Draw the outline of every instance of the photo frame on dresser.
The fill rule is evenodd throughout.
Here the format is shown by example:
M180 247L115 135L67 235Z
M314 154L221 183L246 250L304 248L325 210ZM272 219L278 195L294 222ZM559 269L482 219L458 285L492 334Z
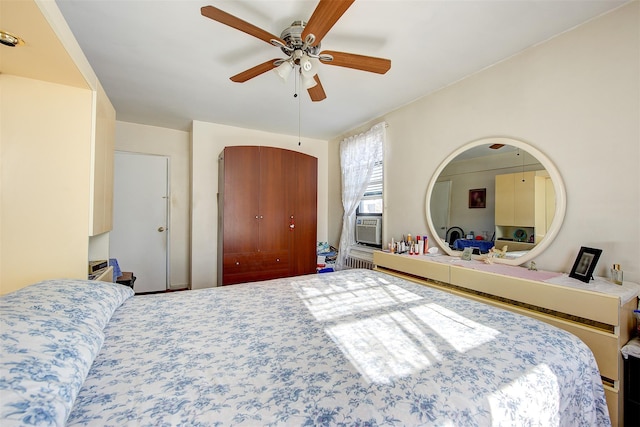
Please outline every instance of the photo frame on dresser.
M593 272L603 250L599 249L586 247L582 246L580 250L571 270L568 276L588 283L593 277Z

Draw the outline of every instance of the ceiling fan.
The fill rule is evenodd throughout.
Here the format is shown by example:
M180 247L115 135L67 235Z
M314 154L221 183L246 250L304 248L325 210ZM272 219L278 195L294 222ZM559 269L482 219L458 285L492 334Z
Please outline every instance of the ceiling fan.
M381 74L385 74L391 68L391 61L387 59L334 51L320 51L320 45L323 38L355 0L320 0L308 22L302 21L294 21L291 26L283 30L280 38L241 19L236 17L213 6L205 6L201 8L201 15L256 37L272 45L280 48L287 58L275 58L253 67L231 77L232 81L240 83L245 82L257 76L274 69L282 79L286 80L291 71L298 67L302 80L302 84L307 90L312 101L320 101L327 98L317 73L320 63L344 67Z

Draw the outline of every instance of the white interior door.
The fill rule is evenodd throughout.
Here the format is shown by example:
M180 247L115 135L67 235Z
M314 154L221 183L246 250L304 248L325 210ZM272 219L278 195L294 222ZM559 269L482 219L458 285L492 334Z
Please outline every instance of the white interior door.
M435 183L432 191L430 208L431 210L431 217L435 228L439 237L444 240L446 236L446 232L449 226L450 201L451 185L451 181L443 181Z
M165 291L168 287L168 244L169 240L168 219L168 157L116 151L114 161L114 220L113 229L110 234L110 257L116 258L122 271L131 271L137 278L134 284L135 293Z

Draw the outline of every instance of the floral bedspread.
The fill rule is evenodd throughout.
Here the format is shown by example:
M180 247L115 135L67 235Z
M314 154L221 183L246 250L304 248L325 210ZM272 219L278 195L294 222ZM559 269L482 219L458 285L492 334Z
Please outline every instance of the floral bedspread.
M108 323L114 311L127 299L134 295L131 289L118 284L84 280L46 280L0 297L0 426L64 426L73 404L91 366L103 343L103 329Z
M610 426L602 382L592 353L578 338L564 331L526 317L369 270L350 270L338 272L200 290L134 297L124 302L104 329L105 341L89 372L68 419L68 425L139 426L177 425L190 426L360 425L517 426Z

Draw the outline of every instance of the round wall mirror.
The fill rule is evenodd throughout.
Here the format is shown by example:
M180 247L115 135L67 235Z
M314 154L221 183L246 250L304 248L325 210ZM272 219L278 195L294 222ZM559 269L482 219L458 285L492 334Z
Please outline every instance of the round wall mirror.
M435 244L449 255L460 256L465 248L470 248L476 258L484 258L492 246L499 250L506 249L502 258L494 258L496 263L519 265L529 261L542 253L553 241L561 228L566 208L566 196L564 184L557 168L544 154L525 142L509 138L496 137L477 140L462 146L447 157L436 170L428 186L426 200L426 213L428 225Z

